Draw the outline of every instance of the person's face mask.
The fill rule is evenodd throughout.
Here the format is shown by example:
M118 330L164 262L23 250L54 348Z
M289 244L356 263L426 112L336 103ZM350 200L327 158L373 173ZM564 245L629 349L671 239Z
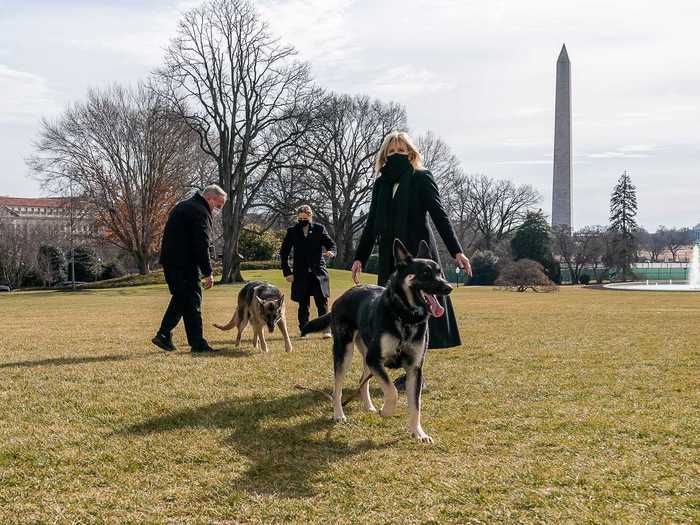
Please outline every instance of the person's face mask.
M384 176L388 178L392 182L398 182L401 176L404 174L413 172L413 166L408 155L401 153L395 153L388 156L384 165L381 171Z
M298 223L302 226L308 226L310 222L309 219L298 219Z
M218 216L222 214L221 213L225 204L225 201L220 201L215 204L212 208L212 212L214 216Z

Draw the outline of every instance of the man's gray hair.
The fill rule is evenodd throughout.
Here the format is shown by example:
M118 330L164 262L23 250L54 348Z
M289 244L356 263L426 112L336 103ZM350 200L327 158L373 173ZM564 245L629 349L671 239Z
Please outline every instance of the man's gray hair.
M311 208L309 205L303 204L305 205L301 205L297 210L297 214L302 213L306 213L312 215L313 213Z
M226 192L218 185L212 184L204 188L202 195L206 197L209 196L215 196L222 197L226 198L227 196Z

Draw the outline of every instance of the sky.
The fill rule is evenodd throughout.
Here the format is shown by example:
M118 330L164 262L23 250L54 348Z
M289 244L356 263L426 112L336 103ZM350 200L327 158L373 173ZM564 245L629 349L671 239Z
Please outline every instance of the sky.
M460 159L465 171L532 185L542 194L541 208L548 214L551 210L552 160L554 119L555 65L562 43L566 43L572 70L573 146L573 219L575 227L607 223L610 192L621 172L628 170L638 191L639 223L652 231L658 226L691 226L700 222L700 69L699 2L677 0L670 4L656 1L444 0L259 0L255 3L273 32L310 62L316 83L330 90L396 101L406 106L411 133L417 136L429 129L445 140ZM201 3L195 0L0 0L0 195L39 196L43 191L30 176L24 160L32 153L42 117L54 118L71 103L82 100L88 88L139 81L158 66L181 12Z

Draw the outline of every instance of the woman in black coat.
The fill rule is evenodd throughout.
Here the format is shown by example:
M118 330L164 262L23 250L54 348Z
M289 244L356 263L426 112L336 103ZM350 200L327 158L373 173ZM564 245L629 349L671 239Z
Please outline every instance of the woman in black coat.
M408 135L403 132L392 132L384 139L375 164L375 171L378 175L374 185L368 218L359 243L352 269L353 280L358 284L361 271L366 264L375 242L379 242L379 261L378 284L383 286L395 269L392 246L395 238L400 239L412 254L416 254L421 240L426 241L430 247L431 258L440 264L435 238L428 220L428 214L433 221L447 248L459 267L471 274L470 264L462 249L441 202L439 191L431 173L423 168L420 154ZM429 348L448 348L462 345L451 299L447 296L438 299L446 311L440 318L431 317L429 323Z

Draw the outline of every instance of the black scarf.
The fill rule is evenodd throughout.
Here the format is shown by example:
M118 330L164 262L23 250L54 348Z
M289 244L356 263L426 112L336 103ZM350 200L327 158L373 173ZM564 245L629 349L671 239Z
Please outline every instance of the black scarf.
M380 242L380 268L383 268L387 276L393 269L393 261L392 248L394 239L398 238L405 243L408 237L408 217L410 205L411 188L413 179L414 169L406 155L395 154L389 157L386 165L382 168L381 175L376 181L378 185L377 218L378 232L381 237ZM394 186L398 181L399 185L395 195L393 191ZM397 157L398 163L390 162L393 157Z

